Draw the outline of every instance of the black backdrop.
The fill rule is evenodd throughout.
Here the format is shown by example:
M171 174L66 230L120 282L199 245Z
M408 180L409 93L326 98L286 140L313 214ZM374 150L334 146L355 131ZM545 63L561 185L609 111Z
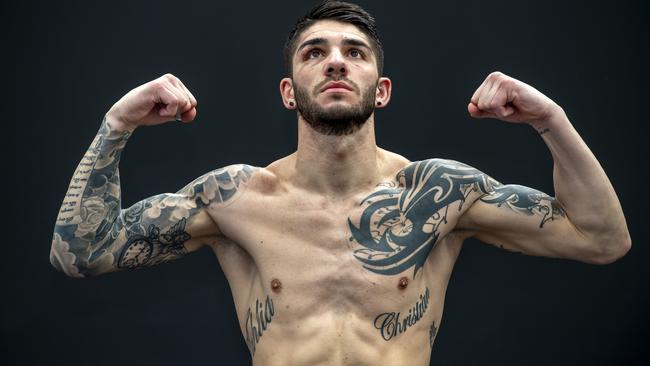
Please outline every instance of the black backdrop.
M70 178L109 107L130 89L170 71L181 78L199 100L198 119L188 126L175 123L137 130L122 156L123 207L157 193L175 191L206 171L237 162L262 166L296 149L296 116L282 108L277 85L283 74L281 48L286 34L295 20L314 4L306 1L252 2L163 1L146 3L72 1L62 2L4 2L2 12L5 47L3 58L4 143L9 162L3 181L5 237L2 254L2 364L48 365L235 365L251 363L237 324L229 288L214 256L207 248L177 262L137 272L123 272L86 280L69 279L51 267L48 258L53 223ZM561 105L606 170L620 197L633 238L633 248L625 258L609 266L593 266L575 262L518 256L469 239L450 282L442 326L433 351L431 365L576 365L630 365L648 363L648 272L644 267L648 252L643 220L647 206L645 177L647 151L645 147L648 99L648 6L640 0L572 3L556 1L475 1L449 2L359 2L377 17L386 53L385 74L395 82L391 104L377 115L377 144L414 160L435 157L452 158L474 165L503 182L532 186L552 194L552 160L543 142L531 128L489 120L472 120L465 111L469 97L487 74L496 69L533 85Z

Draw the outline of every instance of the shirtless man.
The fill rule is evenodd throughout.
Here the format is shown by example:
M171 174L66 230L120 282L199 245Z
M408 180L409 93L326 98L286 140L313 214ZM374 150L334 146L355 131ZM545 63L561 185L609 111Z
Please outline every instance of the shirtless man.
M533 189L517 185L503 185L475 168L452 160L434 159L413 162L376 146L374 131L374 109L386 107L391 98L391 81L382 75L382 51L371 16L355 5L333 2L318 5L292 31L286 46L289 75L279 85L284 106L298 114L298 151L266 166L232 165L206 173L174 194L165 193L141 201L126 209L121 208L118 163L129 136L139 126L162 124L176 118L188 123L196 117L196 99L177 77L168 74L130 91L108 111L97 135L74 174L57 219L50 258L53 266L72 277L88 277L125 269L141 268L177 259L208 245L215 253L231 287L240 327L254 365L427 365L441 320L447 284L464 239L473 236L490 244L531 255L570 259L601 264L613 262L629 250L631 243L622 209L604 171L572 126L561 107L529 85L497 72L490 74L471 97L467 110L475 118L496 118L513 123L527 123L537 130L553 155L555 198Z

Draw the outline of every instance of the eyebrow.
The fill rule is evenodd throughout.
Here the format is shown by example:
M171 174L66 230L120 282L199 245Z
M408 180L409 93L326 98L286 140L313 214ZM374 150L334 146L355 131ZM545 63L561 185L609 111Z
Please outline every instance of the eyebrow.
M301 44L298 48L296 52L298 52L305 47L313 45L329 44L329 41L324 38L318 37L306 41ZM352 46L363 47L367 49L372 50L373 49L364 42L360 40L349 38L343 38L342 44L348 46Z

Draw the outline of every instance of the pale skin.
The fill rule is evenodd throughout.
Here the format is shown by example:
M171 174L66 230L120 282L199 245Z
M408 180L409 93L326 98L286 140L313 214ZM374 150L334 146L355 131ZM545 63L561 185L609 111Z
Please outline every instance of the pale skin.
M523 186L504 185L473 168L452 160L436 159L414 162L375 145L374 112L359 130L349 135L329 136L316 132L298 113L298 146L296 152L261 168L237 164L207 173L174 194L155 195L123 210L120 205L117 161L130 133L140 126L166 123L179 114L185 123L197 117L197 100L176 76L166 75L131 91L110 109L99 133L77 169L57 219L51 253L52 265L72 277L89 277L128 268L140 268L176 259L206 246L215 253L231 287L241 329L255 365L428 365L432 346L441 321L447 284L464 240L472 236L499 247L528 254L602 264L614 262L629 250L631 242L622 210L605 172L573 127L560 106L529 85L498 72L490 74L471 97L467 111L475 118L494 118L513 123L527 123L538 131L554 158L553 175L555 198ZM314 100L325 109L359 105L362 90L375 85L375 106L382 109L390 102L391 80L378 75L375 56L364 33L349 24L332 21L319 21L300 34L293 60L293 77L280 80L280 91L285 108L296 109L295 82L312 93ZM331 78L342 79L346 86L322 91Z

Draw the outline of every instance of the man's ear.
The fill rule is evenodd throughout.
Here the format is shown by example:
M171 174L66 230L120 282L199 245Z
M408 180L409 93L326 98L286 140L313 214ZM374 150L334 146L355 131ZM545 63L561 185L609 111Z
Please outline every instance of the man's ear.
M294 95L293 84L292 79L287 77L282 79L279 86L282 99L285 108L292 110L296 109L296 103Z
M376 89L375 102L375 108L383 108L389 103L391 95L392 87L392 83L390 79L386 77L379 77L378 84Z

